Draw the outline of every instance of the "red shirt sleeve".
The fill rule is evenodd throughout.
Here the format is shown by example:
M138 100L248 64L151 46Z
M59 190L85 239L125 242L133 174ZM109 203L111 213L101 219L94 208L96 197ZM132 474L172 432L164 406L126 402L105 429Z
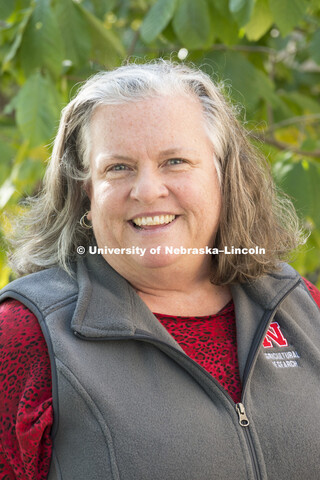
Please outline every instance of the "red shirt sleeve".
M320 292L311 282L304 278L303 279L311 295L318 306L320 309Z
M8 480L46 480L49 471L52 447L50 433L53 421L51 374L51 368L46 344L37 319L26 307L16 300L10 299L0 305L0 478Z

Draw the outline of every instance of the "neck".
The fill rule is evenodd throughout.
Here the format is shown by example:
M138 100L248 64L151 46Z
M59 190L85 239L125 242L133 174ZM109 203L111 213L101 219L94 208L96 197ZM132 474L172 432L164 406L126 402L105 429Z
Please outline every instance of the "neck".
M143 285L133 285L141 299L143 300L152 312L178 316L202 316L215 314L221 310L231 299L230 287L213 285L208 277L204 279L196 279L186 282L185 277L181 283L175 275L170 285L166 281L166 285L160 286L159 281L157 286Z
M174 264L163 266L145 267L140 265L139 268L132 268L132 264L127 263L112 265L133 287L152 312L180 316L202 316L214 314L223 308L231 299L231 294L228 286L220 286L214 285L210 282L211 262L206 259L195 259L186 261L182 257L181 261Z

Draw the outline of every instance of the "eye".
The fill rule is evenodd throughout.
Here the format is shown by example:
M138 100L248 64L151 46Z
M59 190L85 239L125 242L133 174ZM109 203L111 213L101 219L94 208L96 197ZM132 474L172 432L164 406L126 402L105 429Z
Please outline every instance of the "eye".
M130 168L129 166L125 164L122 164L118 163L120 164L115 164L111 165L107 168L106 173L113 173L124 172L128 170L130 170Z
M126 170L128 168L127 165L123 164L118 164L114 165L107 170L115 171L119 171Z
M172 158L167 161L167 164L172 165L178 165L186 163L186 160L185 160L181 158Z

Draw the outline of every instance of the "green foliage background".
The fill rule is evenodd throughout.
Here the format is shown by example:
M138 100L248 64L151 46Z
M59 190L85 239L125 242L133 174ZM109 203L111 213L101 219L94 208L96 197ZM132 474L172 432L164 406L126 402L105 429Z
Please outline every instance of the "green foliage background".
M276 182L291 196L306 228L311 232L308 243L295 257L293 264L298 271L320 286L320 8L320 0L53 0L0 0L1 109L0 118L0 287L13 278L6 261L4 237L7 227L4 213L17 214L22 210L21 200L39 190L61 110L76 90L75 85L101 69L111 69L130 59L138 62L162 56L179 61L187 54L186 60L201 66L217 80L223 81L227 92L232 100L244 106L240 113L252 140L268 158L271 164Z

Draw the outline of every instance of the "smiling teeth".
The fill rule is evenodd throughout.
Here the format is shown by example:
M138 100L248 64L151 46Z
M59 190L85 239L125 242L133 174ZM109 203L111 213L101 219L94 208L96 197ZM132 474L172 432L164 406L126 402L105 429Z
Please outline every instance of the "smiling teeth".
M146 226L159 225L168 224L172 222L175 218L177 216L173 215L158 215L160 216L148 217L138 217L133 219L132 221L135 225L140 226Z

